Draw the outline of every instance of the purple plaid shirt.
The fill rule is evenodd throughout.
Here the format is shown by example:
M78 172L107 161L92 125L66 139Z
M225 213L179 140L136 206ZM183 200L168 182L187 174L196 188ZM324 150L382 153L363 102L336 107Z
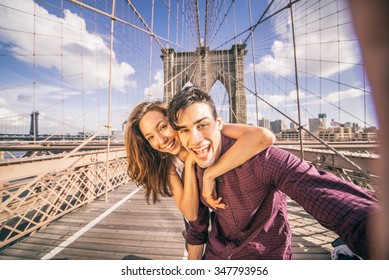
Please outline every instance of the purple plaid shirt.
M209 206L201 197L198 219L190 224L187 234L187 243L194 245L206 244L204 259L291 259L291 231L287 217L287 195L298 203L321 224L328 229L336 232L353 251L364 258L368 258L368 245L366 241L366 229L367 219L373 210L378 210L378 203L371 193L324 171L320 171L310 164L288 152L272 146L252 158L242 165L221 176L216 179L216 189L218 194L228 206L226 209L218 209L212 229L208 236ZM222 135L222 154L232 146L234 140ZM196 173L198 186L201 194L202 186L202 177L204 170L197 166Z

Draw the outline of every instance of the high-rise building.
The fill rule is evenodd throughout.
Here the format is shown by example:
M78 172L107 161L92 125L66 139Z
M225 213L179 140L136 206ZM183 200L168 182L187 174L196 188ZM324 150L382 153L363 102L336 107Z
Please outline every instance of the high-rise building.
M285 125L282 120L274 120L276 121L271 121L270 124L270 130L274 133L276 134L277 133L281 132L285 127Z
M290 124L289 129L294 130L298 128L298 125L293 122L290 122Z
M327 125L326 114L320 113L322 114L318 114L318 118L315 118L309 119L309 131L313 133L316 133L319 129L323 128L327 128Z
M258 120L259 127L260 126L266 128L270 130L270 121L269 119L265 119L263 116L262 119Z

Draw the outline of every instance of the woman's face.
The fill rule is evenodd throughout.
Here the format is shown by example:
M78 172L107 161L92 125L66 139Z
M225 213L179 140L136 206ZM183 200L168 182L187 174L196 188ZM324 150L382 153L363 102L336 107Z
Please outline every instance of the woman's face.
M150 144L152 148L160 152L174 154L172 155L177 155L181 148L181 142L179 141L178 134L170 125L167 119L161 112L157 111L151 111L146 113L139 123L140 129L144 137Z

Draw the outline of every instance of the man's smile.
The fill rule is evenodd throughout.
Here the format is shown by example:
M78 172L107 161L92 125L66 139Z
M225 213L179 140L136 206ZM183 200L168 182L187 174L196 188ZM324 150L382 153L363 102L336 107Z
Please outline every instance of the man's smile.
M206 144L208 145L204 145L198 148L193 148L191 149L199 159L206 158L208 153L209 153L211 144Z

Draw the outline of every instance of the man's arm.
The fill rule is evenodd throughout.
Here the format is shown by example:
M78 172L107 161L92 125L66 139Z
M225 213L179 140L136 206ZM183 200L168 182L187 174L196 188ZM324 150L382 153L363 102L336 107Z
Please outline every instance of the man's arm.
M198 218L194 221L189 221L189 227L187 233L186 239L188 247L188 260L197 260L202 259L203 252L204 248L204 245L207 241L208 237L209 215L209 210L200 200L199 205L198 214Z
M378 206L377 201L371 193L330 173L317 169L312 165L286 151L274 147L269 149L265 159L257 162L253 170L259 169L258 176L266 177L271 184L294 200L318 221L324 227L337 233L341 238L353 251L364 259L369 258L368 249L369 244L366 243L367 225L368 217L376 213ZM265 174L261 174L261 170L266 170Z
M201 260L202 258L204 248L204 244L200 245L192 245L188 244L188 260Z

